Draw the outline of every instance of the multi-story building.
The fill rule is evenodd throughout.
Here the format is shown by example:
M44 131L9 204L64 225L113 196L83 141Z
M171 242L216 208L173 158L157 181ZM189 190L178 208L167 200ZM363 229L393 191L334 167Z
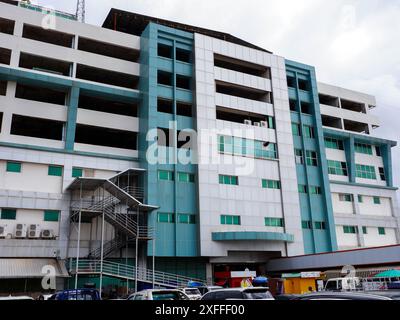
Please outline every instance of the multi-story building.
M99 286L136 286L154 282L164 284L173 280L183 285L189 278L222 282L234 271L251 270L263 275L269 258L335 251L341 249L399 244L399 217L391 163L391 149L397 143L370 136L379 121L368 112L376 105L374 97L316 82L315 68L291 61L228 34L113 9L101 27L78 23L72 15L56 12L45 15L35 6L20 7L15 1L1 1L0 11L0 278L8 279L1 287L12 285L38 288L44 265L54 265L60 285L73 287L75 278L63 278L78 273L77 285L93 281ZM53 23L43 25L44 18Z

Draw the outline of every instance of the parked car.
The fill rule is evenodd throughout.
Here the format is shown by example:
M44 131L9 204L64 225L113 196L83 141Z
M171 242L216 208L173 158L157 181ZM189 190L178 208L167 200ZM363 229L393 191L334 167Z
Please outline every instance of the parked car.
M348 277L344 278L336 278L330 279L326 282L325 287L325 291L348 291L360 289L362 288L362 286L360 278L356 277Z
M299 297L299 295L293 294L282 294L280 295L276 295L274 298L276 299L274 300L281 301L294 300Z
M378 291L369 291L366 293L371 294L378 295L386 297L388 297L393 300L400 300L400 290L382 290Z
M170 289L149 289L147 290L141 291L130 295L127 300L190 300L188 296L183 292L180 290L174 289L168 290Z
M200 291L201 295L203 295L211 291L222 289L224 288L220 286L200 286L196 288Z
M309 294L301 295L293 300L392 300L392 298L381 295L371 293L367 292L328 292L324 291L324 292L313 293Z
M46 300L75 300L84 301L97 300L101 300L99 292L95 289L74 289L70 290L66 290L58 292L54 294Z
M198 288L183 288L182 291L188 296L190 300L199 300L201 299L202 295Z
M203 296L201 300L274 300L272 295L267 288L260 288L252 287L250 288L238 288L220 289L211 291L207 293Z
M31 297L27 296L10 296L12 295L5 297L0 297L0 301L13 301L11 300L18 301L26 301L35 300Z

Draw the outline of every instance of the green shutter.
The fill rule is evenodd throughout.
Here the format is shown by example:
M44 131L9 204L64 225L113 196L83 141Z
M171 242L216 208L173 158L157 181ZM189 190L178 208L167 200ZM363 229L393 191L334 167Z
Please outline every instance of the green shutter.
M63 167L59 166L54 166L50 165L48 168L48 175L50 176L54 176L61 177L63 173Z
M73 167L72 172L72 177L77 178L82 177L83 175L83 170L84 169L80 168Z
M379 197L374 197L374 204L378 204L377 205L381 204L381 201Z
M7 161L7 169L6 167L7 172L20 173L21 171L21 163L17 162L15 162Z
M2 209L1 212L1 219L6 220L16 220L16 213L17 213L16 209Z
M386 231L385 228L381 227L379 227L378 230L379 235L386 235Z
M59 211L49 210L45 210L44 213L44 221L49 222L58 222L59 220L60 213Z
M368 232L367 227L363 226L362 229L363 230L363 234L368 234Z

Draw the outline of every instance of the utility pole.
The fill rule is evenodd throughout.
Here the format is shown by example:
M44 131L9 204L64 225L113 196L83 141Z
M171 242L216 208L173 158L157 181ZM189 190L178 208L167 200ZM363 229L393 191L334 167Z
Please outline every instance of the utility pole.
M76 15L77 21L84 23L85 21L85 0L77 0L77 1Z

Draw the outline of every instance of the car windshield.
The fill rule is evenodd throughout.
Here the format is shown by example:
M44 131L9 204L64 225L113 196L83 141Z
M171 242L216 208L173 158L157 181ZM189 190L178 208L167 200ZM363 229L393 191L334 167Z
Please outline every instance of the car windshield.
M244 294L247 300L248 299L253 299L251 300L260 299L270 299L274 297L272 295L269 291L265 290L252 290L250 291L245 291Z

